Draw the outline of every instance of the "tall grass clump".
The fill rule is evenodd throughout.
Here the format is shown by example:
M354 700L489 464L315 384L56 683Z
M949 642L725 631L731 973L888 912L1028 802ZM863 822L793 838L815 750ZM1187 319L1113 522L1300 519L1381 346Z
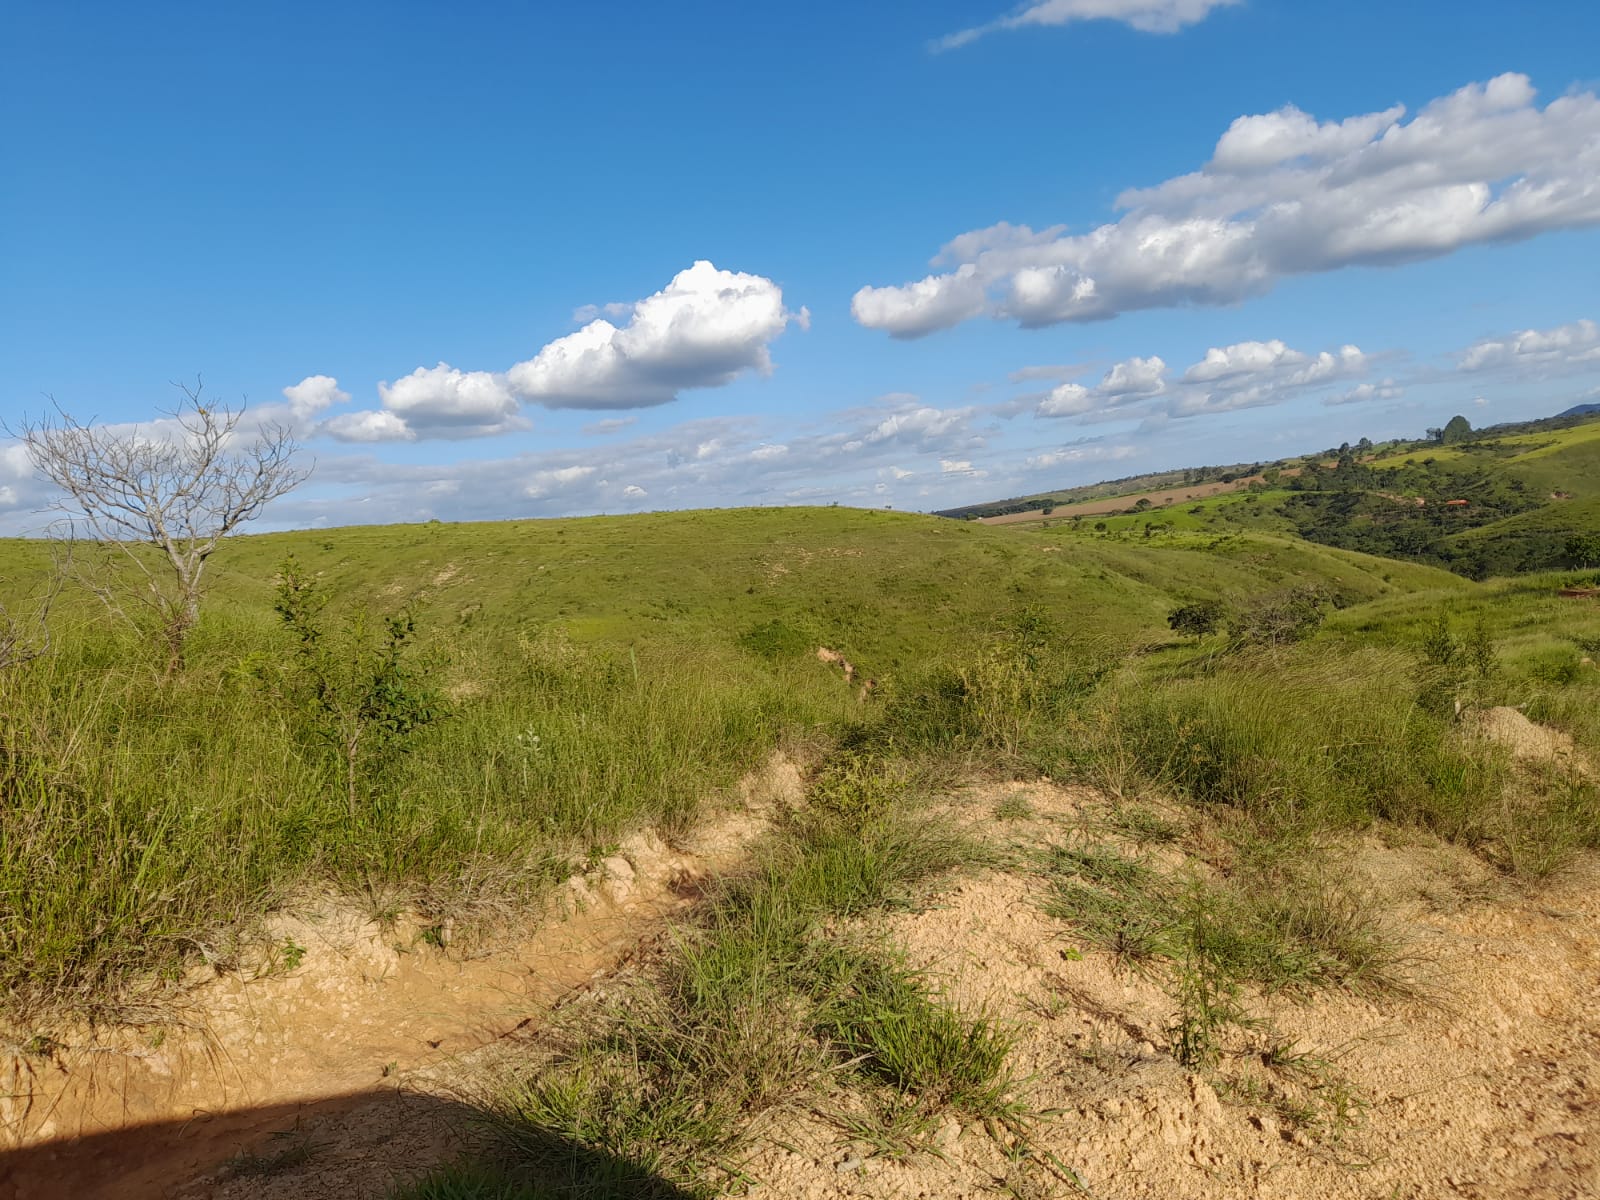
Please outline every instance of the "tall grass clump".
M1104 732L1110 753L1124 755L1147 782L1175 789L1202 805L1231 807L1259 821L1282 826L1353 827L1379 819L1424 826L1447 838L1474 844L1489 838L1507 775L1503 756L1460 737L1451 720L1418 704L1412 683L1414 662L1401 652L1365 651L1352 654L1305 652L1298 655L1235 659L1197 677L1152 681L1127 681L1110 696L1116 723Z
M941 757L970 766L1036 765L1042 747L1053 746L1062 720L1089 697L1114 668L1124 653L1116 642L1075 632L1037 609L1026 608L1000 619L988 635L972 645L963 644L887 690L880 729L882 742L900 755Z
M0 676L0 994L12 1014L67 1004L92 1011L114 997L118 984L136 974L171 975L200 958L225 965L234 954L225 927L266 908L289 880L307 870L344 820L282 726L265 715L243 682L223 672L194 670L165 681L149 669L103 670L104 661L139 649L109 633L104 639L64 639L60 651ZM240 644L260 640L259 625L233 630Z

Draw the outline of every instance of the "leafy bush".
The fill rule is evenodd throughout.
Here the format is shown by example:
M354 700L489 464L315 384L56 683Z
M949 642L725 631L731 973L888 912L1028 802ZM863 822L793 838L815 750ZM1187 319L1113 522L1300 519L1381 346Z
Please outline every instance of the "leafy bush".
M281 566L275 609L296 642L284 683L284 693L302 715L313 738L330 751L342 775L351 818L357 817L359 792L410 746L415 733L442 715L443 699L429 681L437 662L414 663L416 620L410 611L382 618L375 626L364 608L359 608L340 625L330 627L322 618L326 598L291 556Z
M1322 606L1327 598L1321 590L1313 587L1298 587L1266 595L1241 605L1229 619L1228 630L1231 644L1236 647L1261 646L1279 646L1305 640L1315 633L1326 617Z
M1168 614L1167 624L1174 632L1199 639L1209 635L1221 626L1225 610L1219 601L1199 601L1177 607Z

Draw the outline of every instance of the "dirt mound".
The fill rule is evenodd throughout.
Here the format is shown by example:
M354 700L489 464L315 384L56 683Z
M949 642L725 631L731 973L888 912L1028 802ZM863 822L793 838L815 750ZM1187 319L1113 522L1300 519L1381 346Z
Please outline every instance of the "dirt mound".
M1580 764L1571 736L1533 722L1517 709L1503 706L1491 708L1470 714L1465 724L1472 734L1508 748L1514 757L1524 760L1566 766Z

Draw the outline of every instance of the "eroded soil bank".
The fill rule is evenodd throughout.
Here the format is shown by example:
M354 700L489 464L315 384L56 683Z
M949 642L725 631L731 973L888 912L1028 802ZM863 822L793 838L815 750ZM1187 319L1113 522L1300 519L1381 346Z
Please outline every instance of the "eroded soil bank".
M663 922L692 905L707 877L736 867L777 806L798 802L802 785L795 765L778 755L742 782L738 804L676 846L651 835L636 836L586 874L574 877L531 936L471 951L441 944L441 929L403 920L379 923L350 905L321 900L272 917L267 941L281 950L266 973L206 976L181 995L165 998L163 1023L139 1029L69 1032L51 1047L13 1046L0 1061L0 1200L92 1196L125 1197L228 1194L257 1195L269 1180L258 1169L286 1156L326 1166L347 1157L353 1171L313 1195L382 1195L391 1180L434 1162L454 1144L459 1105L436 1092L460 1058L537 1023L552 1003L612 971ZM371 1147L392 1146L393 1168L374 1163ZM290 1192L305 1197L307 1181L286 1178Z
M1466 852L1428 841L1367 838L1343 848L1346 865L1402 947L1412 995L1247 996L1253 1027L1232 1035L1224 1063L1213 1071L1185 1071L1167 1048L1174 1003L1167 981L1084 944L1062 920L1046 915L1023 849L1064 843L1104 818L1110 801L1085 790L1035 782L971 788L953 798L948 813L1014 853L1010 865L953 880L927 907L888 918L888 931L955 1001L1001 1018L1016 1030L1017 1096L1037 1113L1027 1155L1006 1131L947 1119L926 1151L903 1158L853 1140L820 1112L787 1113L762 1131L746 1168L757 1196L883 1198L1089 1195L1107 1200L1256 1197L1282 1200L1384 1197L1519 1200L1600 1196L1600 868L1587 859L1556 880L1527 888L1507 882ZM308 949L297 968L254 982L218 981L204 997L205 1033L177 1031L160 1047L86 1046L14 1077L7 1119L29 1145L0 1158L0 1197L373 1198L459 1150L468 1110L457 1099L479 1071L520 1053L552 1003L664 950L663 922L692 903L697 879L738 864L775 797L795 796L799 778L785 765L769 773L755 804L684 848L641 839L591 877L581 911L521 944L466 960L425 947L406 954L332 912L287 928ZM1296 1078L1305 1119L1289 1119L1271 1084ZM1288 1047L1296 1062L1264 1070L1257 1061L1268 1046Z
M1234 1067L1262 1048L1287 1045L1303 1056L1313 1108L1303 1128L1227 1085L1241 1076L1226 1060L1218 1072L1186 1072L1165 1048L1174 1005L1166 989L1101 951L1086 950L1040 909L1037 881L1007 871L959 882L934 907L893 919L894 934L964 1004L1010 1019L1022 1033L1013 1062L1029 1104L1055 1114L1039 1122L1034 1143L1077 1175L1077 1183L1028 1162L987 1130L950 1121L938 1136L938 1152L902 1164L876 1157L820 1120L778 1130L750 1168L775 1197L882 1197L1071 1196L1077 1186L1103 1200L1252 1197L1286 1200L1384 1197L1525 1200L1600 1196L1600 871L1591 859L1553 883L1518 890L1460 849L1419 843L1391 846L1370 837L1355 847L1351 864L1403 943L1418 997L1365 1000L1335 993L1307 1000L1253 996L1248 1008L1258 1027L1233 1039ZM1099 797L1070 789L1018 785L968 797L976 812L991 811L1010 794L1026 799L1035 816L1008 829L1015 839L1041 845L1106 807Z

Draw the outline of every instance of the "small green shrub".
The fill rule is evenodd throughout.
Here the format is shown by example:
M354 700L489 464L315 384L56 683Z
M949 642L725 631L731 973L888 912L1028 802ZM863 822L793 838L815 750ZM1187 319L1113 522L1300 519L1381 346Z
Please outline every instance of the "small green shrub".
M913 773L906 763L864 750L846 748L827 756L814 774L808 790L808 797L813 807L844 817L864 817L904 801L913 787Z
M327 599L291 555L281 566L275 610L294 639L294 655L283 679L283 694L298 708L315 740L328 749L340 768L351 818L357 817L359 796L396 757L410 748L415 733L442 715L443 700L429 680L436 663L413 663L417 628L414 614L407 612L383 618L375 630L364 608L359 608L340 625L331 626L321 618Z
M1553 687L1564 687L1579 681L1584 669L1579 651L1575 646L1545 646L1523 659L1519 665L1527 676L1537 682Z
M1193 602L1173 609L1167 616L1167 624L1174 632L1199 639L1208 636L1220 627L1225 614L1224 606L1218 600Z
M1324 605L1328 598L1319 587L1301 586L1255 598L1237 607L1228 622L1229 640L1234 647L1276 647L1306 640L1314 634L1325 619Z

